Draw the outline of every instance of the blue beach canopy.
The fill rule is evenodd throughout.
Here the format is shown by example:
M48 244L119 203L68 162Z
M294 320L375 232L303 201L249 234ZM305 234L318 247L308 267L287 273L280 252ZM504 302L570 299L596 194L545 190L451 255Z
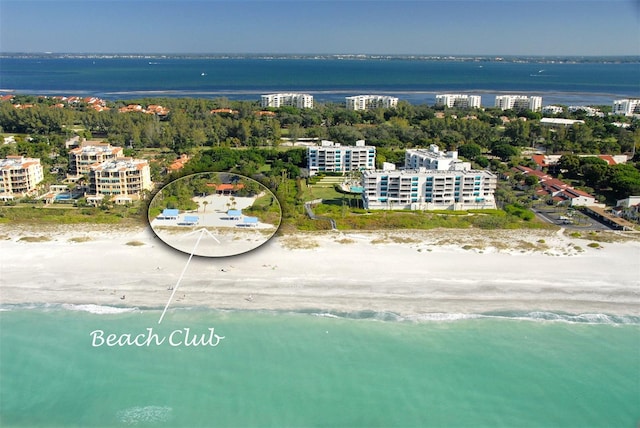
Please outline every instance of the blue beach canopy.
M258 222L258 218L256 217L245 217L243 220L244 223L251 224L257 224Z
M233 216L237 217L242 216L242 211L240 210L228 210L227 213L229 216Z
M165 217L177 217L179 213L179 210L177 209L164 209L162 213L162 216Z
M199 221L199 217L197 216L185 216L184 218L184 222L187 223L196 223Z

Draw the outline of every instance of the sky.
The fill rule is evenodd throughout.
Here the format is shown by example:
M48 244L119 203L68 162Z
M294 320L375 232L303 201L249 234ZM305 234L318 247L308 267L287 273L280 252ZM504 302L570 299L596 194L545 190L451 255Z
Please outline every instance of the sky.
M175 53L339 54L502 55L588 56L597 55L640 55L640 0L416 0L412 1L326 0L198 0L0 0L0 52L111 53L145 53L152 54Z

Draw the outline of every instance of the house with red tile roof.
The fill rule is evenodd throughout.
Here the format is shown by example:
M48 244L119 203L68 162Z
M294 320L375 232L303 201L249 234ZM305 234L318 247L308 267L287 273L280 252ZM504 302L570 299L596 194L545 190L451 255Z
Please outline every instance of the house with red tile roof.
M213 114L225 113L232 114L237 114L238 112L239 111L228 108L217 108L219 109L214 109L210 110L210 113Z
M240 183L236 184L226 183L219 184L211 183L207 183L206 187L211 187L215 188L216 193L221 194L227 195L232 194L244 188L244 184Z
M539 181L540 188L536 190L536 194L541 197L547 196L551 197L553 201L559 204L567 204L571 206L584 206L599 205L596 201L595 197L583 191L574 188L567 184L540 171L524 166L517 166L512 169L516 172L526 175L536 176Z
M168 172L174 172L179 170L183 168L187 162L191 159L188 155L184 154L182 154L182 155L171 163L167 168Z

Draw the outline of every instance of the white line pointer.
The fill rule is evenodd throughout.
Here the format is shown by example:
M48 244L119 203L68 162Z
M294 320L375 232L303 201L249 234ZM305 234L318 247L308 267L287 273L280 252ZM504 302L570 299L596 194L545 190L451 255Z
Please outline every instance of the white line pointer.
M198 237L195 245L182 272L175 286L174 287L170 297L164 309L158 322L158 324L161 324L167 310L179 286L182 279L197 248L201 239L205 232L209 232L204 228L200 229L200 233ZM220 242L217 239L216 241Z

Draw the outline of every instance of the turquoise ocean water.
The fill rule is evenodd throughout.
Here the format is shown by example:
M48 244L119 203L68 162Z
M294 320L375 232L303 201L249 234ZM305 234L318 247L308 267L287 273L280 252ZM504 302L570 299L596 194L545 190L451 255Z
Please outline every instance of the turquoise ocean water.
M477 317L445 315L417 322L402 320L390 314L352 314L350 318L326 314L219 311L199 309L169 311L161 325L157 325L160 310L122 310L94 307L5 307L0 316L0 427L22 426L287 427L636 427L640 419L640 320L636 317L573 317L549 314L507 315ZM91 331L102 330L104 334L144 334L148 328L165 340L175 330L173 344L151 342L151 346L93 346ZM199 346L185 346L184 327L196 335L210 330L225 338Z

